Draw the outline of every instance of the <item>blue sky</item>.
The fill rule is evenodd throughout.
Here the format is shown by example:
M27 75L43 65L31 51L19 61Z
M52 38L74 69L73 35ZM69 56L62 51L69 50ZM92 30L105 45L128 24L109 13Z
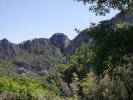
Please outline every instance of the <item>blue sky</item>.
M72 39L78 34L73 30L76 28L80 29L80 30L84 29L89 26L89 23L92 22L98 23L100 21L105 19L109 19L115 15L119 11L111 11L111 13L103 17L99 16L95 16L94 12L89 12L89 5L84 5L80 2L75 2L72 0L0 0L0 39L5 38L14 43L19 43L25 40L42 37L49 38L55 33L59 33L58 32L66 34L70 39Z

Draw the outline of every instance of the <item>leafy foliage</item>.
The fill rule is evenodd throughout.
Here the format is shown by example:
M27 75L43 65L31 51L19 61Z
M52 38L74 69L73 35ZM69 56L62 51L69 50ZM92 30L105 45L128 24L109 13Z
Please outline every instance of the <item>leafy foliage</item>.
M87 44L83 44L80 48L77 49L73 55L72 57L71 55L70 64L68 66L70 67L65 71L65 75L66 81L70 81L69 82L73 80L71 79L73 75L73 73L76 73L80 79L86 76L87 73L89 72L91 63L90 62L90 61L92 57L92 53L88 45Z
M132 0L73 0L76 1L81 1L85 4L90 3L88 4L92 4L92 6L88 9L90 10L97 14L98 16L98 14L103 15L105 15L105 13L109 13L111 9L111 8L120 10L121 11L126 11L124 10L129 11L132 9L133 4Z
M115 29L111 29L106 23L102 23L102 24L96 27L94 26L91 27L89 33L88 31L88 35L92 38L93 44L93 54L94 52L93 59L93 64L95 68L94 69L96 70L97 74L99 74L103 73L103 71L110 68L111 69L117 66L117 65L124 64L127 62L128 62L127 59L128 58L131 53L132 55L133 50L132 45L133 47L133 33L132 35L133 30L133 26L126 26L122 24L117 26L117 28Z
M52 97L53 94L53 99L55 95L55 98L57 94L58 96L59 91L58 87L54 84L53 83L49 83L42 78L37 77L33 77L29 78L24 76L15 76L11 78L6 76L4 76L0 78L0 93L3 93L7 91L13 93L16 97L16 99L23 100L33 100L37 99L37 96L42 94L45 95L48 93L50 93Z
M79 96L84 100L96 99L98 98L103 100L122 99L126 99L131 100L133 97L133 87L132 89L133 80L132 76L133 70L132 71L133 63L133 55L132 57L133 49L133 36L132 32L133 32L133 25L118 24L116 28L114 29L110 28L110 26L103 22L97 26L96 27L93 23L92 25L87 31L88 36L91 38L92 42L93 43L89 46L83 46L75 51L74 55L71 58L71 60L68 68L65 72L65 79L68 83L72 83L77 84L75 88L78 96Z

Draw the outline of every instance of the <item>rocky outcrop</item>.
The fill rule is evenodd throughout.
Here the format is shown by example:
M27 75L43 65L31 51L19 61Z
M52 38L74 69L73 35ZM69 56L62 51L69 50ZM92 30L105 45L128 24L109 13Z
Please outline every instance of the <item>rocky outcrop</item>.
M75 51L75 49L80 47L82 44L83 43L89 43L90 41L90 40L85 33L86 32L83 32L79 34L75 39L71 40L65 35L62 33L56 33L49 39L42 38L36 39L25 41L23 43L19 44L19 47L23 49L29 51L27 52L32 52L34 49L39 47L44 46L52 45L58 48L59 48L63 55L67 56L71 54Z
M38 38L40 39L34 38L36 39L24 41L23 43L19 44L19 47L28 51L29 52L31 52L35 47L39 47L43 45L50 45L50 43L48 39L42 38Z
M128 13L118 13L116 16L109 20L105 20L100 22L99 25L103 23L104 23L110 26L110 28L114 29L115 28L117 24L121 24L132 25L133 23L133 15L132 15Z
M124 24L122 23L129 25L133 24L133 15L131 15L127 13L125 14L120 13L118 14L110 20L110 22L113 26L114 23L114 25L118 23Z
M27 63L23 62L19 62L15 61L13 63L18 66L18 67L23 68L26 70L31 70L31 65Z
M76 38L75 36L75 40L74 38L70 43L70 46L69 44L67 51L69 57L77 48L78 48L84 43L90 44L91 43L90 39L87 35L86 31L82 31Z
M19 68L16 72L18 73L16 74L23 74L27 72L27 70L23 68Z
M50 43L55 46L59 48L60 48L62 53L66 54L67 48L68 47L70 43L70 39L68 38L67 37L67 36L62 33L57 33L53 35L50 39Z
M14 44L10 43L7 39L4 39L0 41L0 59L4 59L4 58L13 56L17 55L17 51L15 49Z

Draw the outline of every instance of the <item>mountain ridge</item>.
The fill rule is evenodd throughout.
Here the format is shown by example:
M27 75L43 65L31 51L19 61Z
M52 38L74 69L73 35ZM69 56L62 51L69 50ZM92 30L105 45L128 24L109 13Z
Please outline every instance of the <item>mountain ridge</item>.
M52 45L60 49L62 53L63 54L65 55L69 52L71 51L67 49L72 48L72 46L69 46L73 44L73 41L77 40L76 41L79 42L77 41L79 39L76 39L80 37L80 35L76 36L73 40L71 40L63 33L56 33L52 35L49 39L45 38L36 38L29 40L27 40L17 44L12 43L6 39L5 39L0 40L0 41L2 44L4 40L5 40L9 43L6 45L10 46L8 45L12 45L12 50L14 45L15 46L16 46L21 48L29 52L31 52L33 48L38 47L44 45ZM79 40L80 42L80 47L82 43L85 42L87 41L85 41L82 39L83 40ZM87 38L85 39L87 40ZM74 51L73 49L72 51ZM89 38L88 39L89 41ZM15 50L14 51L15 53Z
M8 61L6 62L11 64L8 64L12 66L12 67L16 66L16 68L17 72L21 73L25 73L26 72L25 70L31 71L32 70L40 72L38 73L43 73L44 69L55 68L60 64L64 64L69 63L70 56L72 55L74 51L78 48L84 43L90 44L91 42L91 40L87 35L88 30L84 30L78 34L73 40L71 40L63 33L56 33L49 38L50 39L44 38L35 38L31 40L27 40L21 43L17 44L12 43L6 39L0 40L0 62L1 66L9 66L2 60ZM103 22L107 24L112 28L117 24L121 23L132 24L133 24L133 16L126 15L122 17L121 18L121 13L120 13L116 15L116 16L109 20L102 21L98 24L100 25ZM2 64L3 63L5 64ZM2 72L2 69L1 70Z

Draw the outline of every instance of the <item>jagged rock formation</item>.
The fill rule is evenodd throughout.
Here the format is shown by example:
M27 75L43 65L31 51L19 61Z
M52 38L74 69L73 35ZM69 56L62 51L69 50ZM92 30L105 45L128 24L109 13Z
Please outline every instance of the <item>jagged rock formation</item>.
M31 70L31 65L27 63L23 62L14 61L13 63L21 68L24 68L26 70Z
M30 52L34 49L33 48L42 46L43 45L50 45L50 41L48 39L42 38L38 38L40 39L34 38L36 39L24 41L23 43L19 44L20 48L24 49Z
M36 39L25 41L23 43L19 44L20 48L21 48L29 52L33 51L34 49L35 48L48 45L52 45L60 49L63 55L68 56L70 56L75 50L76 49L80 47L83 43L90 43L90 40L87 36L86 32L82 31L84 32L82 32L76 37L74 38L76 39L71 40L65 35L62 33L56 33L49 39L42 38Z
M68 47L70 43L70 39L66 38L68 37L62 33L57 33L53 35L50 39L50 43L55 46L61 49L61 52L65 54L67 53L67 47Z
M4 39L0 41L0 59L4 59L4 58L13 56L17 55L17 51L15 49L14 44L10 43L7 39Z
M132 15L128 13L118 13L116 16L109 20L102 21L99 23L103 23L103 22L110 26L110 27L114 29L115 28L117 24L124 24L129 25L133 24L133 15Z
M24 43L19 44L19 47L28 51L29 52L30 52L35 48L48 45L52 45L60 49L62 53L62 54L66 54L67 48L68 47L70 43L70 39L66 38L68 37L62 33L56 33L49 39L41 38L37 39L29 40L22 42Z
M122 23L127 24L133 24L133 15L131 15L127 13L125 14L120 13L118 14L110 20L110 22L113 26L113 24L116 25L116 23L117 23L124 24Z
M74 38L70 43L70 44L67 49L67 52L68 56L72 55L72 53L84 43L90 44L91 42L89 38L86 33L86 31L82 31L76 38L75 36L75 40Z

